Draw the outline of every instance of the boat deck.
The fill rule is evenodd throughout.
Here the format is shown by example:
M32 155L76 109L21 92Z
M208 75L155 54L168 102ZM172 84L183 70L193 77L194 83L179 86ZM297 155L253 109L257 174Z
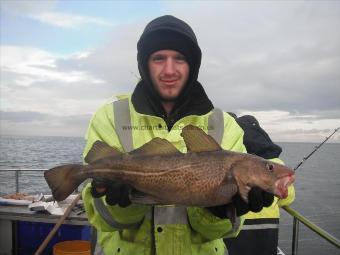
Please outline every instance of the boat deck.
M51 215L47 213L41 212L30 211L27 206L16 206L0 205L0 220L27 221L33 222L52 223L56 223L60 216L56 215ZM82 213L78 215L76 212L71 212L67 218L64 223L74 225L89 225L86 214Z

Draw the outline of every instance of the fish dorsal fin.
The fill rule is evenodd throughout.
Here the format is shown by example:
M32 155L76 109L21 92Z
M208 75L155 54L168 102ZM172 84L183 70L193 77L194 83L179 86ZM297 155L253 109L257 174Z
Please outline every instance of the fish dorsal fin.
M203 130L195 126L191 125L186 125L182 130L181 136L183 137L188 151L193 152L201 152L214 151L223 150L220 146L211 136L206 134Z
M149 142L145 144L139 148L129 153L129 154L134 155L152 156L153 155L164 155L177 154L181 153L176 149L177 148L165 139L160 138L156 137Z
M92 147L84 159L86 163L88 163L90 164L97 160L107 157L112 157L121 155L122 153L118 150L108 145L104 142L97 140L92 146Z

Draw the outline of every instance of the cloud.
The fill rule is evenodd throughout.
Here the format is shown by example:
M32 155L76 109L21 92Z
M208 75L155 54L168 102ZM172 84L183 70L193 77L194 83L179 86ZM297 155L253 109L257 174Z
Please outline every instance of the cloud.
M292 3L288 4L272 4L264 2L248 5L234 2L219 5L219 10L212 4L201 3L205 7L193 9L185 18L193 23L197 29L204 55L200 76L201 81L211 93L212 98L224 108L235 109L247 108L257 110L264 110L269 108L289 110L307 111L321 109L338 109L340 99L339 72L340 60L339 56L340 35L335 33L339 20L339 8L334 8L330 5ZM202 21L198 20L204 12L214 13L214 15L209 15ZM213 29L216 25L220 24L217 29ZM184 8L178 13L185 12ZM261 16L254 14L261 12Z
M55 62L62 57L37 48L10 46L1 46L0 50L2 53L1 62L0 66L3 73L12 73L16 74L17 80L5 80L5 82L21 86L29 86L36 82L39 82L55 80L67 83L72 83L80 81L89 80L94 83L102 83L103 81L91 77L84 72L71 70L63 71L59 70Z
M73 28L78 27L82 25L90 24L99 25L112 26L112 24L102 19L94 17L87 16L83 16L72 14L68 14L56 12L47 12L35 15L30 15L31 18L47 24L52 25L59 27L66 28Z
M340 22L340 4L330 1L321 3L287 2L218 2L197 2L194 7L191 3L184 4L180 3L168 5L170 12L191 24L197 35L203 54L203 60L199 78L215 105L223 109L240 114L249 113L255 115L276 140L288 141L318 141L331 130L340 125L340 75L339 71L340 63L340 34L336 32ZM314 130L312 135L309 130Z
M85 70L81 70L78 66L70 67L67 69L63 69L58 66L58 60L68 61L73 61L88 57L90 53L87 52L74 54L70 56L60 56L35 48L11 46L1 46L0 51L2 52L1 61L1 106L3 110L10 111L21 111L28 110L60 115L63 114L70 115L78 113L81 114L92 112L95 108L94 104L102 103L108 96L103 93L94 94L93 91L101 87L105 88L109 85L103 80L92 75ZM86 100L93 99L90 103Z
M27 111L19 112L8 112L0 111L0 126L1 134L12 135L21 135L46 136L65 136L82 137L85 135L86 131L91 115L83 115L61 116L50 114L45 114L38 112ZM23 128L25 131L23 134Z
M57 63L59 68L63 70L76 69L82 70L102 80L105 80L108 85L108 90L104 92L109 95L113 93L124 93L131 92L139 79L139 75L136 58L137 54L136 44L142 32L147 21L139 22L141 21L118 25L111 32L106 41L108 42L95 49L85 58L77 59L75 58L59 59Z
M16 1L1 1L1 8L8 12L13 13L19 15L28 15L41 13L46 12L53 10L56 6L58 0L40 1L14 0Z
M311 142L309 141L319 142L323 141L325 137L329 135L332 131L340 126L340 111L330 112L328 116L325 116L324 112L320 111L315 112L303 113L283 111L272 111L242 111L238 112L237 116L250 115L256 116L260 124L268 133L272 139L277 142L285 142L289 141L302 142ZM340 142L340 133L334 136L330 142Z
M46 114L43 114L39 112L33 112L29 111L21 112L12 112L0 111L0 120L2 120L14 122L28 122L33 121L40 120L40 121L45 119Z
M340 4L334 1L322 3L316 2L307 3L301 2L244 2L203 1L199 2L165 2L164 10L188 22L194 29L203 53L203 60L199 78L215 105L226 111L231 111L240 115L249 113L255 115L276 141L319 141L340 123L340 72L340 35L337 31L340 24ZM145 26L153 17L145 18L113 27L104 44L97 47L65 56L61 56L40 49L8 46L0 49L2 53L1 62L1 106L3 110L14 112L30 111L61 116L70 116L90 114L111 95L132 91L139 77L136 60L136 44ZM43 13L54 13L53 7L42 12L31 14L37 17Z
M0 4L4 10L15 15L18 15L32 19L40 22L46 24L63 28L74 28L90 24L104 26L112 26L111 23L101 18L76 14L72 13L67 13L59 12L55 11L58 1L19 1L5 1Z

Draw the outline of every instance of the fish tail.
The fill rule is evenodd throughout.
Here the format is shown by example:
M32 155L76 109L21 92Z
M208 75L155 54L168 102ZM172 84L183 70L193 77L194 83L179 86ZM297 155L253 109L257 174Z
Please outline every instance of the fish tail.
M56 201L61 201L67 198L84 180L79 180L78 176L79 172L84 166L77 164L70 164L66 165L55 167L44 172L44 177L50 188L53 196Z

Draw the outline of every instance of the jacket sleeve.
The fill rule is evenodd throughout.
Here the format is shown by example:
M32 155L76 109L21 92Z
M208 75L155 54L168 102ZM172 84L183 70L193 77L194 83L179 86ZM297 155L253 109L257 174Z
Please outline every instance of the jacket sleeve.
M193 229L198 232L206 238L210 240L221 238L230 237L235 237L239 232L243 224L244 219L243 215L242 217L236 219L237 224L233 227L231 222L228 218L223 219L218 217L214 215L206 208L190 207L188 210L188 215L190 223ZM221 145L223 149L235 151L240 152L247 152L243 144L243 131L232 117L228 114L224 113L224 134Z
M123 150L118 137L115 131L114 123L113 108L112 104L105 104L95 113L90 122L86 136L86 143L83 155L85 157L95 141L99 140L104 142L111 146L123 151ZM113 219L117 222L123 224L128 224L140 222L143 218L147 210L147 206L135 205L131 205L125 208L122 208L118 206L110 206L105 203L105 199L102 197L104 204L105 204ZM82 192L85 207L89 222L101 231L114 231L115 229L106 223L104 219L99 214L94 205L94 200L90 192L91 188L91 184L87 184Z
M125 208L117 206L113 206L107 205L104 198L102 198L103 203L106 205L109 212L113 220L118 223L123 225L126 224L131 224L140 222L143 220L144 216L148 209L146 206L137 205L133 204ZM82 192L82 196L84 203L86 213L90 224L97 228L99 230L105 232L110 232L118 230L106 222L101 216L96 209L94 204L94 200L91 194L91 185L89 182L85 187Z

